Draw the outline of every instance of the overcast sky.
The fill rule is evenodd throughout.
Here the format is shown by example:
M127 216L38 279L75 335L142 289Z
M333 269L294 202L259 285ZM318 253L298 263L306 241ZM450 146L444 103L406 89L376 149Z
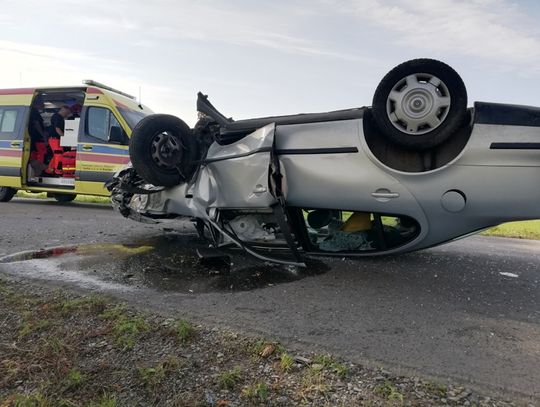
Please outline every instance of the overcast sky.
M195 104L197 90L202 90L225 115L240 118L268 115L330 110L369 105L378 82L387 71L404 60L421 57L440 59L448 63L462 75L469 93L469 106L475 100L540 105L540 2L499 0L286 0L282 1L234 0L221 1L149 0L0 0L0 88L80 84L81 79L91 78L136 95L142 88L142 101L155 111L177 114L192 125L196 119Z

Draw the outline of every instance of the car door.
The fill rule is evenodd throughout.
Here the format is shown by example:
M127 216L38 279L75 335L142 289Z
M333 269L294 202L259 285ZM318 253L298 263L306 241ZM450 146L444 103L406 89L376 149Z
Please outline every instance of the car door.
M368 150L362 143L361 132L362 120L344 120L340 121L280 126L276 129L276 146L285 176L287 195L287 205L304 209L326 209L403 216L414 219L420 226L419 239L428 227L424 212L414 197L405 186L389 172L376 165L367 154Z
M129 140L126 133L115 114L108 106L87 106L82 110L76 159L76 168L77 190L82 193L101 195L109 195L108 191L104 187L104 183L113 177L114 173L130 161L128 147Z
M24 145L24 128L23 124L25 115L28 109L20 106L0 106L0 186L17 188L21 187L21 180Z

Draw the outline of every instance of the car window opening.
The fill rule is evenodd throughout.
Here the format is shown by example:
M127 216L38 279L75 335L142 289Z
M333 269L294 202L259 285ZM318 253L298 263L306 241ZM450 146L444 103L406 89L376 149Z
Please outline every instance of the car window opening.
M308 238L313 250L331 253L358 253L389 250L405 244L415 238L419 232L418 223L411 218L405 216L391 215L384 215L366 212L319 209L313 210L303 210L303 216Z
M359 254L390 250L403 245L417 237L420 231L419 224L410 217L398 215L392 215L364 212L321 209L311 209L305 210L294 208L290 208L292 215L291 229L295 242L307 252L318 252L330 254ZM231 210L222 210L219 217L219 221L223 228L235 238L253 248L276 250L281 249L291 249L273 213ZM221 236L216 240L217 233L206 236L222 247L234 244L233 240L225 236Z

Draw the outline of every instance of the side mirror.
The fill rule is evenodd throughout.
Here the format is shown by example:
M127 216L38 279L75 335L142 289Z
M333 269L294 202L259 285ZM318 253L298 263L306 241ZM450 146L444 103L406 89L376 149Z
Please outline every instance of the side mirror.
M124 145L128 144L127 136L125 134L121 128L122 127L116 126L112 126L110 129L108 142L111 143Z

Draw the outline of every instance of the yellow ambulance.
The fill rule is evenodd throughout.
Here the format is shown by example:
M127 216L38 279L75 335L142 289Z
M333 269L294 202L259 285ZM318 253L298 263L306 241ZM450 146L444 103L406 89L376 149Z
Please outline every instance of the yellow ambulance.
M142 105L132 96L97 82L88 80L83 82L84 86L75 87L0 89L0 202L8 202L19 189L31 192L47 192L49 196L63 202L71 201L79 194L102 196L109 196L104 184L114 173L129 162L128 144L132 129L144 117L152 113L148 108ZM60 134L58 147L51 143L50 137L57 130ZM59 129L55 115L63 114L63 129ZM43 139L36 140L36 131L43 132Z

